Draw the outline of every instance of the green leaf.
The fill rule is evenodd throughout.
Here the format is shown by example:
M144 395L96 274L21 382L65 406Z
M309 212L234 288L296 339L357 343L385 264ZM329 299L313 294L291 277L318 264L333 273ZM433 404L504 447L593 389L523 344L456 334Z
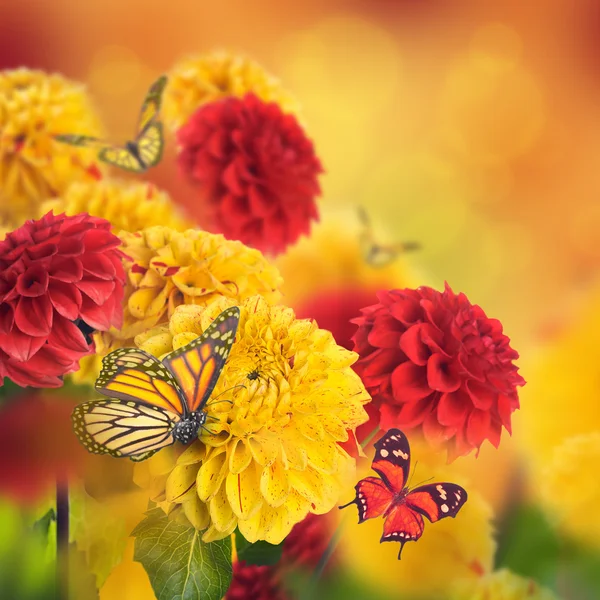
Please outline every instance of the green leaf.
M56 520L56 514L54 508L51 508L38 520L34 524L32 530L47 540L48 537L51 523Z
M95 575L98 588L101 587L114 567L120 563L126 546L128 535L124 518L114 514L107 506L97 501L80 488L72 487L70 494L70 539L86 557L90 572Z
M160 508L148 512L146 517L131 534L135 537L134 559L144 566L158 600L221 600L229 588L232 576L232 553L230 536L217 542L205 543L201 541L201 533L194 528L170 520Z
M259 541L255 543L249 543L237 529L235 536L236 551L238 559L252 565L273 565L277 564L281 557L283 549L283 543L277 545L273 545L264 541Z

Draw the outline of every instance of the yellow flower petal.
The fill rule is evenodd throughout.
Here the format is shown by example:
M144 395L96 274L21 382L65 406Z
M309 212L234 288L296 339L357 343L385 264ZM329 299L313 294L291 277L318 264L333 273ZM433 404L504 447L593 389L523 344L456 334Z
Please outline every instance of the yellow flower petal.
M198 472L197 479L197 486L199 498L204 502L210 501L219 490L223 481L227 474L227 454L224 448L221 448L211 454L209 458L203 462Z
M166 500L169 502L183 502L189 494L196 495L193 489L198 471L198 466L193 464L191 465L177 465L167 478L165 491L166 493Z
M249 467L242 472L237 474L231 473L227 476L226 483L226 489L227 497L233 511L239 519L250 519L261 507L263 503L263 499L260 492L260 476L261 468L253 462Z
M209 510L212 524L220 531L226 531L236 519L236 518L232 510L232 507L228 500L226 490L226 486L223 484L209 502Z
M234 474L240 473L246 469L252 460L252 454L248 445L243 439L235 439L232 443L229 466L230 472Z
M195 493L192 497L186 499L183 503L183 508L185 515L191 524L198 530L204 530L210 525L210 517L208 509L205 503L201 502Z
M265 467L260 478L260 490L267 503L273 507L279 507L285 502L289 494L290 488L286 470L281 462L277 461Z

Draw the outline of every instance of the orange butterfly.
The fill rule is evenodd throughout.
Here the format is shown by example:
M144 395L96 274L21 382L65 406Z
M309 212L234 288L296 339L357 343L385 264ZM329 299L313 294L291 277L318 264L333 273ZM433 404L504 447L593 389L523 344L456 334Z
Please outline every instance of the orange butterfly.
M103 360L103 367L95 385L96 390L111 399L90 401L77 406L72 415L75 432L82 444L92 453L107 454L117 457L129 457L133 460L143 460L160 449L177 441L187 445L196 439L207 418L207 413L203 410L218 380L233 344L240 316L239 307L233 307L221 313L203 334L185 346L169 354L161 361L141 350L132 348L119 349L107 355Z

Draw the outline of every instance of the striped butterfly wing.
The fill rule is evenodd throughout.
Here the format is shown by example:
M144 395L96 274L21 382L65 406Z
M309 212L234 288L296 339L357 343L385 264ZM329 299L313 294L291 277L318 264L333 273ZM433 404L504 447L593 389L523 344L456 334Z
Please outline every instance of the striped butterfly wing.
M124 147L108 146L99 151L98 158L104 162L112 165L124 170L139 173L145 172L146 166L139 158L136 154L129 149Z
M149 124L158 118L162 102L162 96L168 80L167 75L162 75L152 84L145 97L141 108L137 128L137 132L138 136L142 134Z
M186 416L186 408L183 393L178 383L169 370L155 357L139 349L123 348L114 351L105 356L102 363L102 369L96 381L95 387L98 392L111 398L132 402L158 408L182 416Z
M90 136L75 134L60 134L54 136L54 139L59 142L75 146L84 147L88 147L105 149L111 147L111 145L101 139Z
M74 410L72 417L75 434L87 450L96 454L109 454L115 457L129 457L135 460L143 460L160 449L174 443L173 428L180 418L179 414L154 406L120 400L95 400L80 404Z
M210 396L217 382L231 350L236 333L240 315L239 307L233 307L222 312L200 336L185 346L169 354L163 359L163 363L167 366L177 379L184 393L189 411L194 412L202 410Z
M135 142L137 152L139 159L143 164L146 169L159 163L162 157L164 144L163 135L163 127L161 122L153 122L148 125L139 135Z

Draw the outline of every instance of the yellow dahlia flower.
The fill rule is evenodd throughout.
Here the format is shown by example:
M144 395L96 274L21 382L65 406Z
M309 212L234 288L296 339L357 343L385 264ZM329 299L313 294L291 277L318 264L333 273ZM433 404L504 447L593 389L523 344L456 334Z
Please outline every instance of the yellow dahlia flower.
M506 569L502 569L475 579L461 582L456 585L449 600L558 600L554 593L549 590L538 585L534 580L517 575Z
M600 516L597 509L600 504L600 492L596 475L600 470L600 432L571 437L555 449L553 459L543 474L541 480L541 495L544 508L560 529L566 534L582 542L596 547L600 546Z
M229 96L243 96L251 91L261 99L279 104L285 112L298 112L298 104L289 94L284 91L277 79L265 71L258 63L245 57L225 52L214 52L210 54L190 57L176 64L169 76L169 82L165 92L162 111L165 122L173 129L180 128L201 105Z
M218 298L225 297L240 301L258 293L274 303L280 298L279 288L282 281L277 269L268 263L260 251L248 247L240 242L227 240L221 235L192 230L182 232L166 227L155 226L133 233L121 230L122 249L129 258L124 261L128 278L124 300L124 321L122 329L94 333L96 355L81 360L80 371L71 375L77 383L92 383L98 375L102 356L117 348L133 345L133 338L138 334L167 321L177 306L187 304L206 306Z
M73 183L57 198L48 200L42 203L39 213L40 217L52 209L55 214L64 213L72 215L84 212L108 220L112 225L115 232L122 231L135 232L151 226L162 225L180 231L190 228L193 224L182 217L177 206L173 203L167 192L157 189L152 183L115 179L106 179L98 181Z
M264 540L277 545L308 513L322 514L331 510L339 500L341 492L354 482L355 461L337 443L348 440L348 432L368 419L363 405L371 399L351 367L358 355L337 346L330 333L320 329L314 321L295 319L293 310L280 306L271 306L259 295L241 302L241 315L236 340L223 373L207 406L209 431L204 431L199 441L186 448L174 462L161 493L153 496L167 512L179 517L183 515L199 530L205 530L203 540L210 541L230 535L237 526L248 541ZM192 305L178 307L171 317L169 324L137 337L139 347L158 356L184 345L199 335L221 311L235 303L224 296L206 308ZM163 480L165 468L158 468L158 476L147 479L152 485ZM154 469L153 460L166 460L158 454L139 468ZM219 402L219 397L232 402Z
M98 175L94 151L56 142L52 136L61 133L78 133L97 136L102 133L100 124L82 85L68 80L59 75L19 68L0 72L0 217L9 218L17 222L37 216L37 207L42 200L60 193L73 181L90 180Z
M435 482L452 482L462 486L468 491L468 500L454 519L447 519L434 523L426 521L424 533L417 542L406 544L402 552L402 559L400 564L397 559L399 544L389 543L380 543L384 523L382 518L372 518L358 525L357 511L354 506L331 515L338 520L343 534L336 553L344 568L358 575L366 585L375 586L396 596L399 589L407 597L443 598L453 581L462 579L473 580L492 569L496 546L492 524L493 510L462 472L461 460L447 465L444 453L435 451L422 440L416 437L410 437L411 457L414 472L410 481L410 487L415 487L430 478ZM367 458L361 460L356 481L367 476L373 476L371 465L374 454L372 447L367 447L365 451ZM353 490L347 490L341 502L351 500Z

